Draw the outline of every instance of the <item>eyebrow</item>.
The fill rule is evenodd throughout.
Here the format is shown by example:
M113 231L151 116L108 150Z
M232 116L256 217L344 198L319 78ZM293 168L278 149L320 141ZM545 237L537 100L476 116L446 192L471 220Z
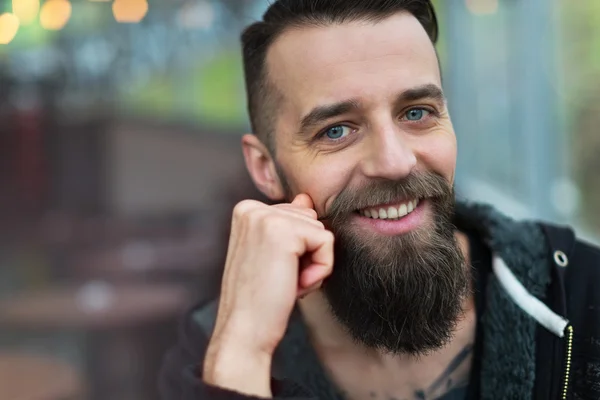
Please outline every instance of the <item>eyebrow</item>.
M429 99L434 100L443 105L446 101L443 91L438 85L432 84L427 84L425 85L409 89L401 93L396 102L397 104L407 102L411 102L425 99Z
M336 103L318 106L314 108L302 118L299 131L300 135L306 134L314 127L329 119L343 115L361 108L361 102L356 99L350 99ZM434 100L440 104L444 104L446 100L442 90L438 85L432 84L428 84L408 89L399 94L395 102L396 107L404 103L427 99Z
M356 110L360 108L360 102L356 99L352 99L332 104L314 107L307 115L302 118L299 131L301 134L309 131L313 127L318 125L324 121Z

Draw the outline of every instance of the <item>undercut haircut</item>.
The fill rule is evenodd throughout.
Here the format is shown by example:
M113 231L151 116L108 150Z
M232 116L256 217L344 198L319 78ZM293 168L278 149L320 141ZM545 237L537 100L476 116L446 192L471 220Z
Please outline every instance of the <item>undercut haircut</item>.
M269 79L266 63L267 54L270 47L286 29L304 27L322 27L337 24L365 21L376 23L401 12L409 12L421 23L434 45L437 43L439 28L434 8L430 0L277 0L272 3L263 16L262 20L247 27L241 37L248 109L252 130L274 155L275 146L274 139L275 122L279 103L283 100L283 96Z

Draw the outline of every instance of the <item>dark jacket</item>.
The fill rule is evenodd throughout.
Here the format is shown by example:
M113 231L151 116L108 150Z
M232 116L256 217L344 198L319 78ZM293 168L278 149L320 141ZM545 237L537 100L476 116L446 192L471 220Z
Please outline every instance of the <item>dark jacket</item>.
M480 397L484 399L600 399L600 250L576 239L572 229L534 222L516 222L502 215L489 206L462 203L457 206L455 222L458 229L475 231L493 253L492 271L488 274L485 296L486 308L479 323L483 326L482 358L479 377ZM160 389L163 400L189 400L246 399L250 397L209 387L202 382L201 373L204 354L213 326L218 304L214 301L192 309L182 323L178 345L167 354L160 379ZM295 313L290 319L288 330L274 357L272 386L274 399L339 399L338 391L328 379L310 345L302 319Z

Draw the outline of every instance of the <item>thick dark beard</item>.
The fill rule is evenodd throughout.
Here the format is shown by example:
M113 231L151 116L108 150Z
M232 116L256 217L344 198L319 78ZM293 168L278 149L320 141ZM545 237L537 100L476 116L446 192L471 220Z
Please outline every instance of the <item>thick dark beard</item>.
M454 209L454 191L440 175L428 173L410 176L401 182L379 181L351 193L341 193L332 205L330 213L331 228L336 237L335 263L332 275L324 282L323 291L330 304L331 311L358 343L370 348L396 354L422 355L440 348L450 341L463 310L463 304L469 289L470 276L462 253L454 236L455 228L451 222ZM405 235L390 237L373 234L369 237L362 231L358 237L355 226L350 225L349 208L388 203L395 198L410 199L414 198L427 199L433 212L432 226L422 227Z
M400 181L378 180L358 189L347 188L338 195L325 216L321 216L336 236L333 272L323 285L323 291L329 303L332 314L346 329L351 337L360 345L388 353L418 356L440 348L450 341L463 311L464 300L469 292L470 273L454 235L455 229L451 222L454 211L455 198L453 189L442 176L432 173L415 173ZM427 200L433 213L431 224L404 235L391 237L361 232L359 237L351 223L352 213L361 208L415 198ZM279 165L277 171L291 202L292 192Z

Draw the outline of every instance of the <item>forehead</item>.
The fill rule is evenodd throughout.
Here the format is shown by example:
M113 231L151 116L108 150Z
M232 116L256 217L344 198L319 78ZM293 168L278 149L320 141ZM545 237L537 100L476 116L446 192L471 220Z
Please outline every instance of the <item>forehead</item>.
M440 74L435 50L425 30L414 16L408 13L400 13L378 22L362 21L327 26L294 28L287 31L272 45L267 55L267 66L270 80L284 97L284 113L301 115L320 103L341 101L351 98L360 99L364 104L375 103L397 96L399 92L418 86L434 83L441 86Z

